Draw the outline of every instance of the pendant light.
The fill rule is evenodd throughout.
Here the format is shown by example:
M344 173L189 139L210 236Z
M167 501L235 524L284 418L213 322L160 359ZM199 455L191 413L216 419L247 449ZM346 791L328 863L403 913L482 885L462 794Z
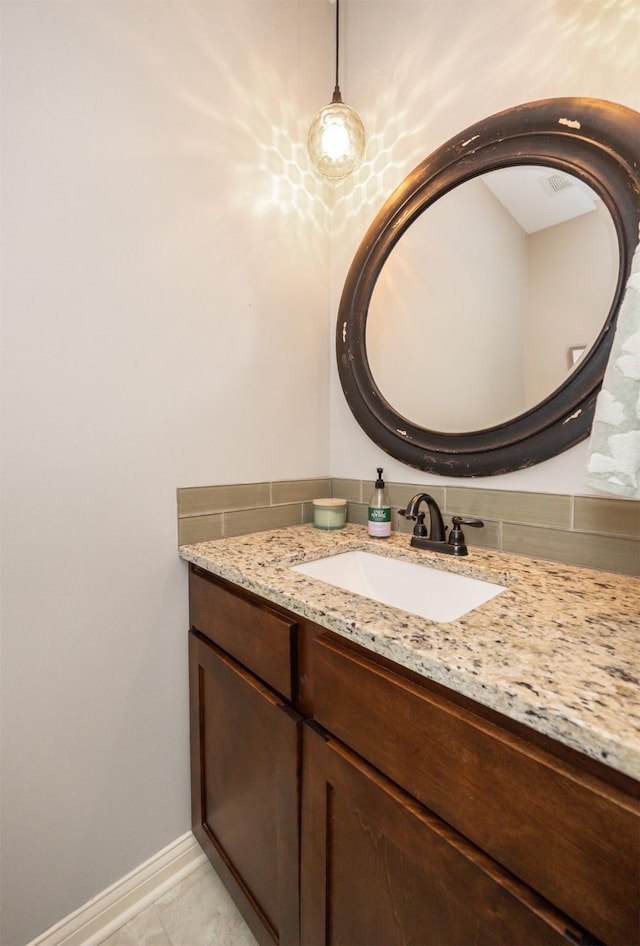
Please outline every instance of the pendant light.
M363 124L357 112L343 102L339 85L339 0L335 0L336 10L336 45L335 68L335 87L331 103L320 110L309 128L307 145L310 157L317 171L324 176L335 180L345 178L359 165L363 155L365 143L365 133Z

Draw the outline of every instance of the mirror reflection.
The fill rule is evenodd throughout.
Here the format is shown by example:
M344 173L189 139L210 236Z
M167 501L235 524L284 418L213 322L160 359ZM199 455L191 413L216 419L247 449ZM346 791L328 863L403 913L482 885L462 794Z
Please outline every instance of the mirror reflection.
M542 402L564 382L598 338L614 298L619 272L619 246L613 219L597 194L577 177L549 166L528 165L499 168L462 183L430 205L405 232L386 260L372 294L366 322L366 350L371 372L380 392L397 413L430 430L456 432L480 430L506 422Z

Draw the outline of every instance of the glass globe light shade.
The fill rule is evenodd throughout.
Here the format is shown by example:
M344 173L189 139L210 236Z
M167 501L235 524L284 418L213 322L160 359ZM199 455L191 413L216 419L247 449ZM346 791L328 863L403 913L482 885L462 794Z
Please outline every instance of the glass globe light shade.
M347 177L361 162L365 145L365 133L363 124L357 112L340 100L336 101L334 95L334 101L320 110L309 128L307 143L309 154L314 165L320 174L331 179L341 179Z

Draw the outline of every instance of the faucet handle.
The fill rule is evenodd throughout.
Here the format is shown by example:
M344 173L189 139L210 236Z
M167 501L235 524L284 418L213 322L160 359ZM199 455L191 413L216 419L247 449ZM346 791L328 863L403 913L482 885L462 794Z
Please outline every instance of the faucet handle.
M424 523L425 517L425 513L421 512L416 516L412 518L416 518L416 525L414 526L413 533L414 536L427 537L428 535L426 527Z
M425 517L425 512L418 512L417 514L407 513L407 509L398 509L398 514L404 517L408 520L415 521L416 523L413 530L413 536L427 537L428 533L424 523Z
M476 518L465 518L458 516L452 516L453 531L459 530L461 524L471 526L476 528L483 527L485 523L481 520Z
M468 553L464 535L461 528L462 524L477 528L483 527L485 523L481 520L476 518L464 518L460 516L452 516L452 527L448 539L448 544L454 547L453 554L460 556L467 555Z

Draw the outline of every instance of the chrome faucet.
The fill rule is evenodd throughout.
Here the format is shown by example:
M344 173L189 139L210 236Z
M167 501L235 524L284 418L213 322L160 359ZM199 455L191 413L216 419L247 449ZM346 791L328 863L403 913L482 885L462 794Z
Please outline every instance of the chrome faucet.
M399 509L397 513L409 520L416 521L411 540L411 546L418 548L436 551L457 556L464 556L468 554L464 535L460 527L463 524L478 528L484 525L483 520L471 518L465 519L459 516L452 516L452 528L447 539L446 535L447 529L444 524L440 509L436 501L429 493L418 493L410 501L405 509ZM420 511L420 505L424 502L428 506L430 519L428 533L424 523L425 513Z

